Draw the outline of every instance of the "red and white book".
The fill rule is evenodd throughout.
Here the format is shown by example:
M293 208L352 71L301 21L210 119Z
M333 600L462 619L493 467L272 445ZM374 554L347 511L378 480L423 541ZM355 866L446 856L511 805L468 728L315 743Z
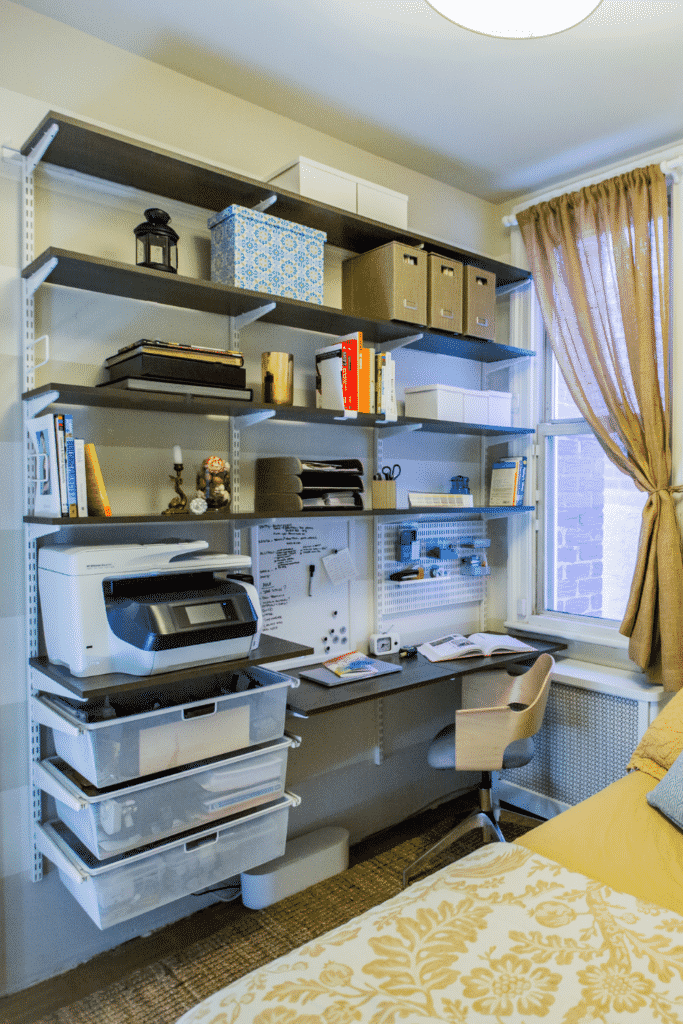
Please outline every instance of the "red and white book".
M360 331L344 336L339 339L342 351L342 389L344 405L344 409L350 411L359 411L359 389L358 385L359 365L359 349L362 342L362 335Z

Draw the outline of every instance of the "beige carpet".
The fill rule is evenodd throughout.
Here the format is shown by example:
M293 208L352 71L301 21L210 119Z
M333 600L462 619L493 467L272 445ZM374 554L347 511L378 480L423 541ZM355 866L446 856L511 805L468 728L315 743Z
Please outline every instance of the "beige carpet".
M208 937L185 947L68 1006L35 1020L32 1024L174 1024L185 1011L221 987L387 899L400 891L402 870L445 832L449 826L441 824L351 867L346 871L261 911L247 910L240 901L225 905L225 926ZM425 874L475 849L481 841L481 833L477 831L470 834L440 857L430 862ZM505 837L512 839L526 831L518 826L504 826Z

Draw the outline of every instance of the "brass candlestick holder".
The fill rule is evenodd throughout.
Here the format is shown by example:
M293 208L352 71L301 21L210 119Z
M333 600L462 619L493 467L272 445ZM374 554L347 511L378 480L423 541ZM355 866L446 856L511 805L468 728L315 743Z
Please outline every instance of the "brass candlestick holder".
M183 463L174 463L175 476L168 476L173 483L176 494L171 500L167 508L163 510L162 515L181 514L186 511L188 499L182 488L182 479L181 472L183 469Z

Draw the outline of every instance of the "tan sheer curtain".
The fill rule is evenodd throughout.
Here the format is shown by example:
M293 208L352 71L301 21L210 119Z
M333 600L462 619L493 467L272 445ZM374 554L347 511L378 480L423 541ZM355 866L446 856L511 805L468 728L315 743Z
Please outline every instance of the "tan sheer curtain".
M609 458L649 496L643 511L638 554L627 609L619 631L630 637L629 657L669 691L683 688L683 560L671 476L669 348L669 259L667 193L664 175L658 167L651 165L526 209L517 216L551 343L569 390Z

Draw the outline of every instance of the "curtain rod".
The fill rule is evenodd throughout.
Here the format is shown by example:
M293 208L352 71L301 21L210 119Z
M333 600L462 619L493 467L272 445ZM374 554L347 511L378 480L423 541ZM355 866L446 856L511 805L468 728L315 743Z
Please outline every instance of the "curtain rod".
M503 217L502 222L505 227L517 227L517 220L516 213L520 212L528 207L557 197L568 191L575 191L593 184L597 184L605 178L589 178L569 185L561 192L551 192L537 198L531 202L519 205L512 214ZM672 175L677 180L681 180L683 176L683 156L678 156L660 163L660 168L665 175ZM621 172L615 170L614 175Z

